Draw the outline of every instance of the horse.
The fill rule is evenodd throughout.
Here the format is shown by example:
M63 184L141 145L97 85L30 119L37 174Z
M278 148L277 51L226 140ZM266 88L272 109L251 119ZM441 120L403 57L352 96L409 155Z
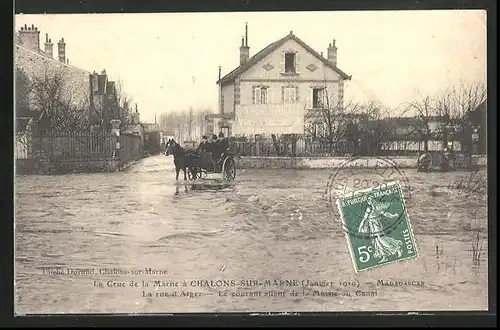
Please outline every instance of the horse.
M176 180L178 180L180 170L182 169L184 174L184 180L187 180L186 169L190 170L196 166L195 161L196 156L194 152L187 150L182 147L173 139L169 139L166 146L165 156L174 155L174 161L176 173Z

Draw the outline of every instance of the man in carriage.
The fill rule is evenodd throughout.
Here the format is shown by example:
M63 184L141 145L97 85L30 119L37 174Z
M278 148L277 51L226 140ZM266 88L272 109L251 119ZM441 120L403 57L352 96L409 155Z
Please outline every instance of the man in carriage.
M217 139L215 140L214 145L214 149L212 152L213 158L215 163L219 162L224 153L229 147L229 142L222 132L220 132Z
M222 132L220 132L218 138L218 142L221 153L221 155L226 151L228 150L229 146L229 142L227 138L226 138Z
M213 134L210 141L207 140L207 136L203 136L202 141L196 150L199 156L203 153L207 152L211 153L213 163L217 164L220 160L225 151L229 148L229 142L221 131L218 136Z
M202 135L202 140L196 150L197 153L200 154L206 151L207 151L209 142L208 139L208 138L205 134L203 137Z

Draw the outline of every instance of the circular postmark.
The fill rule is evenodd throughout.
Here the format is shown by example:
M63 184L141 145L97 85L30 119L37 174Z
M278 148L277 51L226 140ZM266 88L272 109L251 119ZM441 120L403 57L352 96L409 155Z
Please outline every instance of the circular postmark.
M387 235L397 227L405 217L404 194L409 199L411 191L408 180L401 169L399 169L393 161L387 158L375 157L353 157L344 162L330 175L327 185L327 197L331 213L336 218L340 218L343 229L350 235L365 238L376 236ZM384 221L379 221L383 215Z

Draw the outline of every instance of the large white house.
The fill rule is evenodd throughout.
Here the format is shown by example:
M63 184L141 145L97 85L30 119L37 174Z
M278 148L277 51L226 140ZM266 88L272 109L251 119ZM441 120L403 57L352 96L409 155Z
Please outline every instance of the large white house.
M240 65L217 81L219 89L219 112L208 117L210 130L214 132L222 131L226 136L230 135L234 136L260 134L264 135L273 134L304 134L304 116L307 110L323 107L325 99L337 104L343 102L344 81L352 78L337 67L337 48L334 41L328 45L326 58L309 46L290 31L286 36L270 44L250 58L248 42L248 27L246 26L240 49Z

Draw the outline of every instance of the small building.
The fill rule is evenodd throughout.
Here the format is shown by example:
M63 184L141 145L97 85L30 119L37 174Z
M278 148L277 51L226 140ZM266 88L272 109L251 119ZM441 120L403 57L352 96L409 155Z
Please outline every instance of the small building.
M208 126L215 133L221 131L227 135L241 136L259 134L263 135L278 134L304 134L305 111L323 108L327 101L337 104L343 104L344 82L352 78L337 67L337 47L334 39L328 46L326 58L297 37L292 31L280 39L271 43L251 57L248 41L248 26L245 26L245 37L242 37L239 55L240 65L221 78L221 68L219 68L219 106L218 113L207 116Z
M445 146L443 144L444 139L443 134L443 128L447 123L446 116L430 116L424 121L422 117L418 116L412 116L410 117L399 117L385 118L378 121L377 125L385 129L384 148L386 150L406 152L420 152L425 150L425 142L426 138L428 151L442 151ZM450 135L453 151L461 151L461 144L455 137ZM425 127L427 123L427 128Z

